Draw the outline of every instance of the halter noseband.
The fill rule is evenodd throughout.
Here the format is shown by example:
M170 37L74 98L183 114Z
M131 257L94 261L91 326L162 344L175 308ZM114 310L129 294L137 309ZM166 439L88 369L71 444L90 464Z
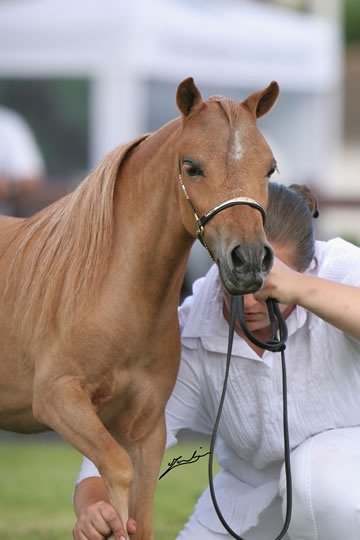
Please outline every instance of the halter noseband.
M239 205L246 205L257 209L262 214L263 225L265 224L266 214L265 210L262 205L251 198L247 197L236 197L228 200L215 206L208 211L200 218L199 218L195 208L188 194L185 186L183 182L180 159L178 160L179 170L179 180L185 196L192 210L197 226L196 234L201 243L208 251L212 259L214 259L212 254L207 245L204 234L204 226L210 219L223 210L229 207Z

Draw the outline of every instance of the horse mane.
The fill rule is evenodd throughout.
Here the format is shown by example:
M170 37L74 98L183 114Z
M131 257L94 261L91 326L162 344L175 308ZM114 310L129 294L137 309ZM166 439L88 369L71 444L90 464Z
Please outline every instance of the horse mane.
M93 298L106 273L110 257L113 238L113 211L114 191L121 164L132 150L148 137L143 135L131 142L120 146L108 154L99 164L79 185L74 191L31 217L24 219L16 236L18 247L8 272L8 285L15 282L17 287L13 314L17 326L36 336L49 330L50 323L55 322L59 324L67 320L72 313L89 298Z

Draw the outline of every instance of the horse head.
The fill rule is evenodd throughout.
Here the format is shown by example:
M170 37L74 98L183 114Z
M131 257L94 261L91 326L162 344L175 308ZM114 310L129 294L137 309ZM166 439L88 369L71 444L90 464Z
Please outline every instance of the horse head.
M261 288L273 262L273 250L265 238L264 221L268 190L268 180L277 167L271 150L256 125L256 120L270 110L279 95L278 83L272 82L266 89L254 93L240 103L215 95L204 102L191 77L179 84L176 100L182 116L182 130L178 145L179 175L183 193L180 204L184 226L191 235L198 235L218 265L223 284L231 295L252 293Z

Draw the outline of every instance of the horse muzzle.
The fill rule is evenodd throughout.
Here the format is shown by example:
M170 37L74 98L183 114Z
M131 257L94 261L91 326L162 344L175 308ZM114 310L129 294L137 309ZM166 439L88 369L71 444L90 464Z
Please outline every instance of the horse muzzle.
M241 295L255 292L263 286L266 277L270 271L273 263L274 255L271 246L267 242L255 244L240 244L229 248L224 256L221 254L215 258L219 268L219 272L224 286L231 295Z

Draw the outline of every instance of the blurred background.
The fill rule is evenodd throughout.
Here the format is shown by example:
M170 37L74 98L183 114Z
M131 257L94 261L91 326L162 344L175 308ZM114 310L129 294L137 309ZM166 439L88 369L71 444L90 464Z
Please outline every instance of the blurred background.
M204 98L219 93L238 100L276 80L280 83L281 93L274 111L259 121L259 126L271 145L281 173L275 180L287 184L294 182L309 184L319 196L321 217L317 224L317 236L324 239L339 235L359 244L360 185L358 172L360 168L360 1L354 0L102 0L0 0L0 212L21 216L29 215L75 187L109 150L141 133L155 130L178 114L174 99L177 86L185 77L193 76ZM204 273L210 264L206 251L196 242L191 255L184 287L188 293L193 280Z

